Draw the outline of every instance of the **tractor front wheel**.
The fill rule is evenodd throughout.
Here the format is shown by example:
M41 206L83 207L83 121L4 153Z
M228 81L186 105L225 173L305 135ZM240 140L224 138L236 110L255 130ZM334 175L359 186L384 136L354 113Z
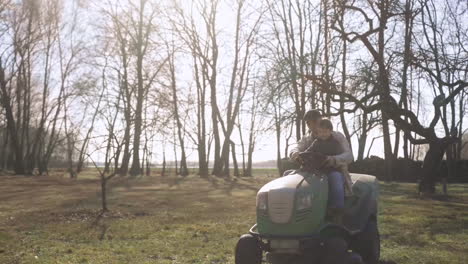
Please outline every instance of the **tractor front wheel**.
M249 234L244 234L246 235L242 235L237 243L235 250L235 264L261 264L262 260L262 250L259 241L253 236Z
M357 252L363 259L365 264L377 264L379 260L380 256L380 239L377 222L375 218L370 218L364 230L360 233L356 235L352 241L351 246L355 252Z

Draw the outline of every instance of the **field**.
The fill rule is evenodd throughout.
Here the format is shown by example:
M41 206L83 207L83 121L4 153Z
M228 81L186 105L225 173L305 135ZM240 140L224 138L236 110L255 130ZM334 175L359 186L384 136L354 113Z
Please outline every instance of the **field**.
M233 249L238 237L247 231L255 221L255 194L259 187L277 175L274 171L257 171L254 179L221 179L213 177L202 179L196 176L184 178L172 176L163 177L115 178L111 181L108 206L111 212L100 214L99 182L91 172L76 181L61 177L34 177L0 176L0 263L179 263L183 264L196 263L210 264L233 263ZM450 196L433 199L422 199L416 193L416 184L381 183L381 193L379 222L382 241L382 263L416 264L468 263L468 185L449 185Z

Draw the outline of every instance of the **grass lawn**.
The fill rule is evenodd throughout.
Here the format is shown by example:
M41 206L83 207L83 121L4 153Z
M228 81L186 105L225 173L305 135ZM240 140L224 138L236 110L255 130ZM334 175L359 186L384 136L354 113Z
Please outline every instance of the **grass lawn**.
M76 181L58 177L28 177L0 176L0 263L191 263L215 264L220 263L233 263L233 250L238 237L247 231L255 221L255 194L259 187L276 176L276 172L264 170L254 179L225 180L217 178L201 179L195 176L183 178L173 176L165 177L116 178L111 181L108 206L112 211L100 216L99 183L91 172ZM382 243L382 263L417 264L468 263L468 185L449 185L450 196L444 199L431 200L418 198L415 184L381 183L381 192L379 221Z

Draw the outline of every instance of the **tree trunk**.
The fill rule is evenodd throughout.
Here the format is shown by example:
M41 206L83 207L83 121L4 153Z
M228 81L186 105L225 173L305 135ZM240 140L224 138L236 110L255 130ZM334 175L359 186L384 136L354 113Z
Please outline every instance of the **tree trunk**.
M2 101L3 108L5 109L5 114L7 122L7 129L11 138L11 146L13 151L14 161L14 170L15 174L19 175L24 174L25 170L23 164L23 153L19 141L16 124L13 114L13 110L10 103L10 98L7 89L7 84L5 78L5 73L2 65L0 65L0 82L1 94L0 98Z
M247 166L247 171L245 176L252 177L253 175L253 155L255 143L253 138L249 143L248 155Z
M130 133L131 127L130 114L126 112L131 110L127 109L125 111L125 117L126 123L123 140L124 144L123 155L121 165L119 171L120 175L124 175L123 176L127 175L129 168L129 164L131 155L130 150Z
M253 155L255 144L254 127L255 123L255 119L256 118L252 117L252 121L250 131L248 146L248 151L247 166L245 176L251 177L252 175L252 163ZM255 114L254 112L253 115Z
M139 87L137 103L135 117L135 127L133 143L133 154L132 165L130 171L130 175L135 176L141 174L140 157L140 142L142 130L142 114L143 92L142 83ZM141 82L143 81L141 71L139 71L139 78Z
M453 179L454 176L455 178L456 169L456 165L455 161L456 159L454 151L455 144L449 144L451 145L447 146L445 154L446 156L447 174L443 175L444 177L442 178L443 192L444 195L447 195L447 183L448 179Z
M341 83L342 81L341 90L343 92L345 92L346 84L346 69L347 49L347 41L344 37L343 41L342 68L342 78ZM345 117L345 113L342 111L340 111L340 118L342 126L343 132L347 140L347 141L351 143L351 137L348 129L347 124ZM344 98L341 98L340 103L340 109L345 109ZM351 152L352 150L352 144L350 144Z
M238 113L238 128L240 141L241 145L242 165L242 176L245 176L246 170L246 166L245 155L246 155L245 151L245 147L242 130L241 128L240 117L240 113Z
M364 155L365 149L367 138L367 133L362 135L361 136L358 140L358 152L357 161L362 161L364 159Z
M32 161L31 168L32 170L37 164L40 176L42 171L40 163L41 163L42 148L44 147L45 133L45 128L46 118L48 106L47 98L49 94L49 84L51 72L51 62L52 46L54 41L55 43L56 36L49 27L46 32L46 39L47 37L45 52L45 59L43 75L43 80L41 104L41 115L39 125L33 145L31 156Z
M1 153L1 158L0 165L2 170L7 170L8 168L8 162L7 164L9 154L8 143L8 130L4 130L2 134L3 134L4 139L3 144L1 149L2 155Z
M125 124L125 128L123 140L124 144L123 155L121 165L118 171L121 176L125 176L128 174L130 158L131 158L130 147L131 128L132 126L131 97L130 88L128 82L128 66L127 45L127 41L119 34L119 42L121 55L121 59L123 71L123 75L119 77L120 95L122 96L124 112ZM120 29L120 27L117 28Z
M239 177L240 176L238 164L236 156L236 151L235 144L232 140L231 142L232 155L234 170L234 175L235 177Z
M174 157L174 163L175 161L174 167L176 177L178 174L179 176L179 167L178 163L177 150L176 143L175 141L173 145ZM174 140L176 137L176 133L174 128L173 132L173 136Z
M429 144L429 148L426 154L423 162L422 173L422 179L419 184L419 193L434 194L435 192L435 186L438 172L444 155L445 149L444 145L439 141L432 142Z
M198 174L202 177L207 177L209 173L208 166L206 150L206 129L205 106L205 101L206 87L204 82L203 85L200 79L199 67L196 56L194 51L192 54L194 69L195 81L197 89L197 142L198 161L199 169Z
M151 152L148 152L146 156L147 157L146 160L146 176L149 176L147 177L151 176Z
M391 96L390 93L390 87L389 78L385 63L385 29L387 26L389 6L388 7L388 2L381 1L380 14L380 27L378 31L378 55L377 53L378 61L378 84L382 92L381 100L385 101L389 101ZM385 160L384 167L385 165L385 177L388 181L393 179L392 172L392 166L393 156L390 136L389 123L389 117L387 111L382 111L382 123L383 137Z
M163 161L161 175L162 177L166 176L166 154L164 150L163 155Z
M216 114L216 106L213 108L214 103L212 102L212 114L213 135L214 137L214 162L212 174L217 176L221 176L222 163L220 155L221 146L220 145L220 140L218 124L218 118ZM211 93L212 98L214 97L215 99L216 95L216 91L215 91Z
M323 0L322 3L323 10L324 28L323 35L324 33L324 48L325 70L325 77L326 83L331 83L330 74L329 50L331 47L329 37L329 25L328 16L329 8L328 4L329 0ZM327 116L330 115L331 111L331 98L329 93L325 93L325 107L324 112Z
M145 90L143 75L143 61L145 56L146 46L144 37L143 26L144 21L143 20L146 0L140 0L138 28L136 48L137 50L136 73L137 73L137 93L135 115L135 126L133 144L133 155L132 166L130 170L130 175L134 176L138 175L142 173L141 167L140 152L141 139L143 120L142 121L143 109L143 105Z
M67 166L68 166L67 170L69 174L72 179L77 177L77 175L74 169L73 160L74 149L75 145L75 141L76 141L74 137L73 132L68 126L68 108L66 100L64 99L63 105L64 111L64 124L66 141L67 149L66 148Z
M174 55L175 50L170 55L169 64L168 62L171 76L171 81L172 95L174 110L174 114L175 122L177 126L177 135L179 140L181 151L180 175L184 176L188 176L188 170L187 166L184 139L182 135L182 124L180 120L178 105L177 88L176 78L175 74Z
M413 21L414 19L412 13L412 0L406 0L405 7L405 36L404 53L402 84L402 91L401 95L400 104L406 110L408 110L408 69L410 64L411 52L412 31L413 27ZM404 158L408 159L409 155L408 154L408 139L405 133L403 136L403 148ZM395 156L398 157L398 152L395 150ZM397 143L394 149L397 149ZM399 128L396 132L400 132ZM399 137L399 133L395 133L398 135Z
M221 146L219 128L219 122L218 117L220 115L217 103L217 73L218 69L217 67L218 55L217 34L216 27L217 5L217 1L212 1L211 4L210 17L205 20L207 22L206 26L211 42L211 61L210 65L211 69L211 74L207 79L209 80L211 104L211 113L212 125L214 140L214 162L212 174L215 175L220 175L222 167L221 155Z
M107 204L107 187L106 189L107 182L105 178L105 176L101 176L101 194L102 210L103 212L107 212L108 211Z
M394 139L393 154L392 152L394 159L398 159L400 143L400 139L401 133L400 135L401 130L400 129L396 127L395 130L395 137L394 135L395 141Z
M361 126L361 133L359 137L358 138L358 153L357 160L360 161L364 159L364 154L368 136L368 117L366 113L364 112L362 113Z
M277 167L279 174L279 176L282 176L281 172L283 172L283 168L281 154L281 125L280 118L279 114L277 117L276 108L275 110L275 127L277 151Z

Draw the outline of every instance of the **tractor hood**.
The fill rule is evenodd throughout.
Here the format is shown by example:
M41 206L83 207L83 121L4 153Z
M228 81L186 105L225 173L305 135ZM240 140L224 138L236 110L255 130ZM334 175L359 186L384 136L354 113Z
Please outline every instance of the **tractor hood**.
M257 228L259 233L264 235L295 236L307 235L318 232L318 231L324 220L326 211L328 190L326 177L321 177L304 172L296 171L288 175L274 180L261 187L257 195Z
M294 192L301 182L302 182L301 186L305 186L309 184L305 180L304 182L304 178L305 177L300 174L294 173L274 180L268 183L262 187L259 191L259 193L262 192L269 192L270 190L285 189L292 189Z
M267 193L267 197L268 215L270 219L273 223L280 224L284 224L288 223L291 219L293 215L295 203L296 192L299 186L304 187L309 185L305 180L303 176L299 174L292 174L287 176L274 180L262 187L258 193L259 196L264 195L264 193Z

